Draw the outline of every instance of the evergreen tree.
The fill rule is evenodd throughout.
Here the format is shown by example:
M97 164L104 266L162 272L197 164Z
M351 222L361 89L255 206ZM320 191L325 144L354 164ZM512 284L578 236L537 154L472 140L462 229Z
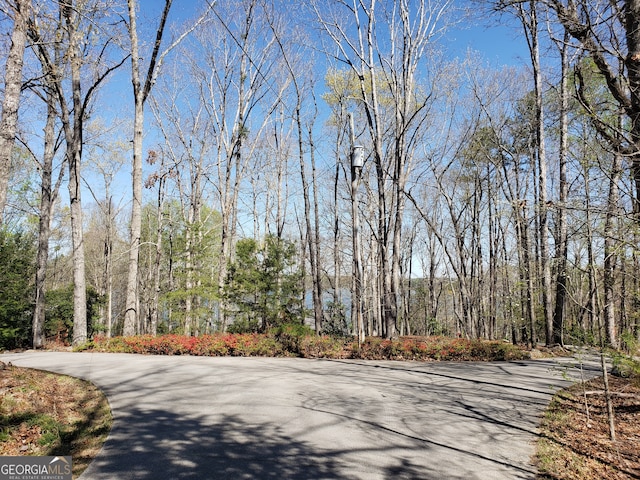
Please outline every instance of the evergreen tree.
M274 326L292 323L302 323L304 319L302 304L303 289L301 282L301 273L297 268L297 249L294 243L272 235L268 235L261 246L253 239L241 239L236 246L236 260L230 265L225 284L223 295L230 307L229 314L235 318L234 325L230 326L230 331L264 331Z
M0 293L0 348L10 349L27 346L30 336L32 308L33 287L35 263L36 241L33 235L20 232L12 233L5 230L0 230Z

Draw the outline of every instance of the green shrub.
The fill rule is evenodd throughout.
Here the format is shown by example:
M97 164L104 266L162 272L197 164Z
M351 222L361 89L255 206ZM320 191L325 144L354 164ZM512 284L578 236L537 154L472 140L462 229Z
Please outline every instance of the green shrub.
M284 350L293 354L300 354L301 352L300 344L302 339L309 336L315 336L314 331L309 326L298 323L290 323L278 326L272 329L270 333L275 336L276 339L280 344Z
M24 347L30 344L31 332L33 287L35 268L36 241L33 235L19 232L15 233L0 228L0 349L10 349Z
M46 291L46 318L44 324L44 328L45 338L63 343L68 343L73 336L73 283L62 288ZM91 337L103 326L98 325L99 317L99 307L104 300L93 287L89 286L86 291L88 330L88 336Z
M267 335L255 334L245 334L241 335L237 335L236 340L235 347L233 351L233 355L238 356L278 356L282 355L283 351L282 347L274 338Z
M236 318L234 322L227 327L227 332L233 334L255 333L259 332L261 327L260 323L257 319L241 318Z
M320 336L313 335L302 337L300 340L299 347L300 355L306 358L345 358L347 355L347 351L345 348L345 340L326 335Z
M619 377L630 378L640 381L640 361L633 356L620 351L612 351L611 356L613 365L612 374ZM623 341L631 345L634 352L637 351L637 344L633 338L633 340L627 339Z
M345 305L342 303L329 302L326 309L326 318L322 325L322 334L334 337L343 338L352 336L349 330L345 311L346 309Z

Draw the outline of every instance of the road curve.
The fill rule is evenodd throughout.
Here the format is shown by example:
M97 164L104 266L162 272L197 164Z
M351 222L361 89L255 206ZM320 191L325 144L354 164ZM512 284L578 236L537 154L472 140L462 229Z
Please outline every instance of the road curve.
M218 358L183 356L144 356L124 354L43 352L27 352L0 355L0 360L19 366L38 368L90 380L107 394L114 416L114 425L104 447L80 479L90 480L141 479L304 479L396 479L428 480L433 479L524 479L536 477L531 461L539 418L554 392L578 375L574 360L542 360L500 363L430 363L282 358ZM588 376L598 374L593 366Z

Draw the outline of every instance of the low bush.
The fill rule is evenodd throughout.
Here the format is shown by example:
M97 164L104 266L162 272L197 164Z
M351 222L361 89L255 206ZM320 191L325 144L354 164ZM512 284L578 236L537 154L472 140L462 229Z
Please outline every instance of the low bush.
M239 356L282 356L284 351L275 338L267 335L255 334L245 334L235 335L237 337L232 355Z
M271 330L271 334L275 336L276 340L281 344L283 349L294 354L301 354L301 340L307 337L315 336L315 333L309 326L298 323L291 323L289 324L284 324L276 327Z
M368 338L360 347L353 339L325 336L316 336L307 327L284 325L268 334L249 333L237 334L226 333L193 337L171 334L154 337L149 335L110 338L98 337L77 349L111 352L170 355L228 356L297 356L307 358L349 358L379 360L454 361L495 361L514 360L528 358L528 353L522 349L507 343L495 341L469 340L461 338L435 337L403 337L397 340L392 340L375 337Z
M388 340L375 337L367 339L359 348L356 344L352 345L352 357L364 359L416 360L421 361L436 360L434 361L512 360L528 358L528 353L524 350L511 344L495 341L471 340L460 338L453 338L438 336L432 337L403 337L397 340Z
M305 336L300 340L299 349L300 355L305 358L346 358L349 354L349 350L346 348L347 344L344 339L342 339L327 335L319 336Z
M285 353L281 345L271 336L254 334L218 334L193 337L171 334L154 337L149 335L143 335L131 337L116 337L108 339L102 337L98 337L76 349L121 353L172 355L225 356L281 356Z
M115 353L134 353L125 340L128 337L119 337L107 338L103 336L95 336L91 341L79 347L74 348L77 350L90 350Z
M229 342L225 335L204 335L198 338L198 342L193 347L190 352L192 355L205 356L226 356L230 354Z

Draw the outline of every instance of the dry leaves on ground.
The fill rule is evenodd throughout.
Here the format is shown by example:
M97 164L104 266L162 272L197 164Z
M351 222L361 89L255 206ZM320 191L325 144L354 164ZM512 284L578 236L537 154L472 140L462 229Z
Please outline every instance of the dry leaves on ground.
M100 390L91 383L70 377L37 370L16 367L0 362L0 455L71 455L73 459L73 475L75 479L85 469L101 448L109 432L112 422L110 410L107 400Z
M640 479L640 381L609 376L609 380L614 412L616 442L611 442L603 380L602 378L591 380L583 385L578 384L556 395L545 415L541 430L542 438L538 445L538 465L542 473L539 478L571 480Z

